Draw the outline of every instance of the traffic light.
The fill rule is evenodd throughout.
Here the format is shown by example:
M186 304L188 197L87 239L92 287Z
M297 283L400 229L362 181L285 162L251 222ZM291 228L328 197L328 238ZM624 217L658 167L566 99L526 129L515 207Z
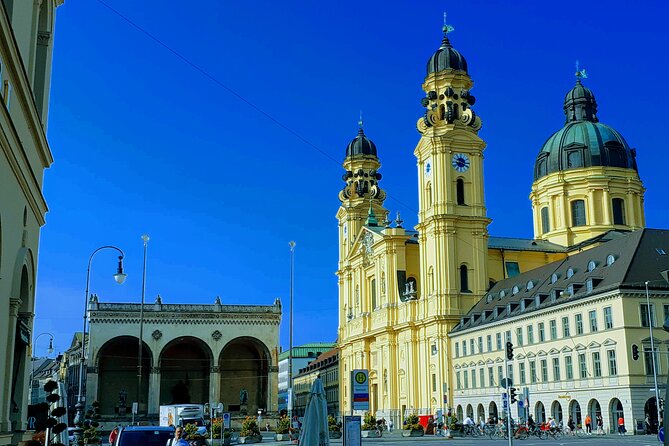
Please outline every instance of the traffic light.
M633 344L632 347L632 356L635 361L639 359L639 347L635 344Z
M510 400L511 404L516 403L517 401L517 390L515 387L511 387L510 389L509 387Z
M513 345L511 341L507 341L506 346L506 356L508 360L512 360L514 356L513 351Z

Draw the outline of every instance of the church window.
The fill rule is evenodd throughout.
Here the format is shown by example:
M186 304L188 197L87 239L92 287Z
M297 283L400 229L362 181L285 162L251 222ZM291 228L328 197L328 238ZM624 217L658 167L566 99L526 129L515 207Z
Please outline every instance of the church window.
M431 182L428 182L426 186L426 208L431 208L433 199L432 198L432 187Z
M570 269L569 267L566 274L567 276L567 278L571 278L574 274L574 269L570 267Z
M618 147L608 147L609 163L610 167L620 167L624 168L627 167L626 157L623 149Z
M465 198L464 181L462 178L458 178L456 182L456 194L457 204L460 205L465 205Z
M546 175L547 173L546 163L546 159L544 156L544 158L538 161L537 168L537 177L542 177Z
M470 292L468 284L468 270L466 265L461 265L460 268L460 291L463 292Z
M514 295L518 293L519 292L519 288L517 285L512 288L512 295Z
M540 213L541 213L541 217L542 233L544 234L550 232L550 228L549 213L548 207L542 207Z
M607 266L611 266L615 261L615 256L611 255L608 255L607 257L606 264Z
M527 282L527 286L526 287L528 291L532 289L534 286L533 280L532 282L531 280Z
M551 284L555 283L556 281L557 283L558 278L557 274L553 273L555 274L552 274L551 279Z
M372 279L370 284L371 302L372 309L376 309L377 308L376 287L376 280Z
M571 202L572 222L572 226L582 226L586 225L585 202L584 200L575 200Z
M587 271L590 272L594 271L596 267L596 262L593 260L592 260L588 262Z
M576 150L568 151L567 156L567 162L568 168L574 168L583 167L582 155L582 151L580 149Z
M624 200L620 198L615 198L612 200L613 216L613 224L618 225L625 225L625 209Z
M518 262L505 262L506 271L507 275L508 278L513 277L514 277L520 274L519 266Z

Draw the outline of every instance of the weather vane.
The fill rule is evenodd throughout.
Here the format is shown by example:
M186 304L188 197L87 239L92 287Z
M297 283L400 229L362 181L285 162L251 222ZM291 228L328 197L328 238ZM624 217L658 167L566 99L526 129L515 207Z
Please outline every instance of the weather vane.
M579 80L582 78L584 79L588 77L585 69L580 69L579 62L577 59L576 64L576 71L575 75L578 81Z
M444 18L444 22L443 29L444 34L447 34L453 31L454 31L454 27L446 23L447 21L447 14L445 11L443 14Z

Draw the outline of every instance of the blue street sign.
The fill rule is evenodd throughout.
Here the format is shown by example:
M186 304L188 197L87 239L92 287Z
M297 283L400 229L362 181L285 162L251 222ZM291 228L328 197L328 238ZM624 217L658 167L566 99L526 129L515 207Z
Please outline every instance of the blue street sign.
M664 427L661 427L659 430L658 434L658 438L660 442L664 442Z
M524 403L523 400L518 400L517 402L518 408L522 409L524 407Z

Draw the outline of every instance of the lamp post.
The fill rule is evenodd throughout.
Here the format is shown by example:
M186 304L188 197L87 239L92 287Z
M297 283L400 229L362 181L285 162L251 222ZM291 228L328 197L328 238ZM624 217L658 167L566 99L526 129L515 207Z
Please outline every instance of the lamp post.
M145 299L146 279L147 255L149 236L144 234L140 237L143 241L143 263L142 286L141 294L140 317L139 331L138 352L138 376L137 399L138 413L141 400L142 374L143 339L143 320L144 316L143 312Z
M41 336L46 335L50 336L49 346L47 352L49 354L53 353L54 349L53 346L53 342L54 338L52 334L47 332L43 332L38 335L33 339L31 364L30 387L30 393L31 405L34 399L33 391L34 385L33 387L34 377L34 365L36 359L35 354L35 348L37 341Z
M651 309L649 295L649 291L648 287L649 281L645 281L645 286L647 306L647 312L649 324L649 328L651 348L652 367L653 371L654 385L654 389L656 401L656 407L657 413L658 425L659 427L660 413L660 407L658 386L657 379L656 358L656 354L654 348L653 329L654 319L651 318Z
M296 243L293 241L289 241L290 253L290 294L289 317L289 390L288 394L289 398L288 405L288 414L291 426L292 428L292 417L293 395L293 351L292 353L293 345L293 299L294 277L294 251Z
M663 422L664 422L663 426L664 438L663 442L664 446L669 446L669 436L665 434L669 431L669 421L667 417L663 417ZM665 282L669 283L669 270L665 270L660 272L661 275L665 281ZM663 323L663 329L669 333L669 317ZM669 399L669 379L665 391L665 404Z
M119 252L117 271L113 276L115 280L118 284L122 284L125 280L127 276L123 271L123 265L124 253L120 248L109 245L105 245L94 250L89 258L87 270L85 296L85 303L83 317L83 326L81 348L78 394L76 408L75 424L78 425L83 422L83 415L85 404L83 388L84 382L84 366L86 359L85 351L86 345L86 334L89 294L90 276L91 265L93 258L98 252L104 249L113 249Z

